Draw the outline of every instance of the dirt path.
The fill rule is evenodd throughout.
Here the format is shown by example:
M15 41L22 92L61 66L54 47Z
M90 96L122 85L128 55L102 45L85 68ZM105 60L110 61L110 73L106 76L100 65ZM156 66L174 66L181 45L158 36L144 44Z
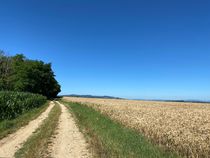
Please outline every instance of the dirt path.
M15 152L19 149L20 149L22 145L35 131L41 124L45 118L47 118L49 113L53 107L55 103L51 102L49 107L36 119L32 121L27 125L23 127L16 132L12 134L11 134L7 137L0 140L0 157L14 157Z
M77 127L75 123L74 119L66 107L58 102L58 103L61 107L62 111L60 118L58 127L57 132L57 134L54 139L52 145L50 149L51 155L51 157L56 158L90 158L91 156L87 148L87 144L82 134Z

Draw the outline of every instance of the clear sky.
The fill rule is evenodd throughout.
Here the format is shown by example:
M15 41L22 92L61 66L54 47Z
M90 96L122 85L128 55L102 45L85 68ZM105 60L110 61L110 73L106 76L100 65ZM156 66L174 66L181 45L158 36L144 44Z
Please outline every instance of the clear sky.
M46 62L52 62L56 77L62 87L62 94L79 94L110 95L129 98L158 99L210 99L210 0L103 0L0 0L0 49L5 51L10 55L17 53L23 53L29 58L42 60Z

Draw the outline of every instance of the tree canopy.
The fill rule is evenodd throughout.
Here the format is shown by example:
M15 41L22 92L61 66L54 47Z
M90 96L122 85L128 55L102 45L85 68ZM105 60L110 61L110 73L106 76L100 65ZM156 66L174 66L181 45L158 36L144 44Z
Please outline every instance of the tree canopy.
M60 86L55 78L54 72L53 72L51 67L51 63L44 63L43 61L33 60L28 59L22 54L18 54L14 56L7 56L3 53L5 52L0 51L0 90L4 90L19 91L29 92L41 94L50 98L56 97L57 95L60 91Z

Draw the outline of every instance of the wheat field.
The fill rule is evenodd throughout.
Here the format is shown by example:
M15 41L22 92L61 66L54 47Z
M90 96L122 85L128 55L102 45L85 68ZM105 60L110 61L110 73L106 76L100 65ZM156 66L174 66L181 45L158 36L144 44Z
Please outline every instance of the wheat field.
M152 141L165 148L166 149L177 152L180 156L184 157L195 158L199 157L200 158L210 157L210 104L202 103L190 103L168 102L142 101L127 100L109 99L80 98L68 97L64 97L64 99L70 101L83 103L94 108L104 114L121 123L127 127L132 128L144 134L148 138Z

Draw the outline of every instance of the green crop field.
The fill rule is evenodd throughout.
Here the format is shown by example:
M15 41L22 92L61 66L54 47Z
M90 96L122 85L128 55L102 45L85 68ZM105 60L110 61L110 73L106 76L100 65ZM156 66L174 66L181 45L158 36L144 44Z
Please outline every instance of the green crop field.
M13 119L26 112L34 108L37 108L43 105L47 101L46 97L36 94L21 92L15 92L5 91L1 91L0 94L0 120Z

